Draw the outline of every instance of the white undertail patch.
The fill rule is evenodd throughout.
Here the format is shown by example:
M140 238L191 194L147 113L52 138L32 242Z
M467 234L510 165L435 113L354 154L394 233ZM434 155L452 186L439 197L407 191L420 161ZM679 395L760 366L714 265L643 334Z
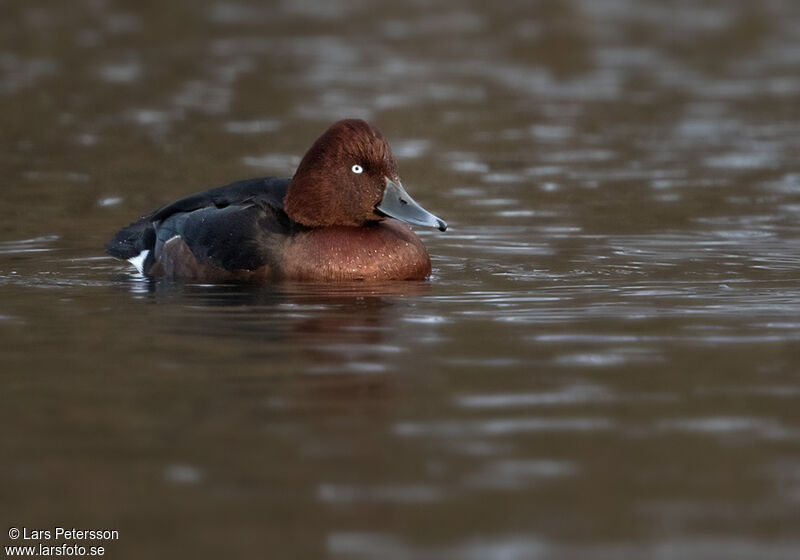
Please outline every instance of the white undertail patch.
M143 268L144 262L149 254L150 251L148 249L144 249L138 256L129 258L128 260L138 271L141 275L143 272Z

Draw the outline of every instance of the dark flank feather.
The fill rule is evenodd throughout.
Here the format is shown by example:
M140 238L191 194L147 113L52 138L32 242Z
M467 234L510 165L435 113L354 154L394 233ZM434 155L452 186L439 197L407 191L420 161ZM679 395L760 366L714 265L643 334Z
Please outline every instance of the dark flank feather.
M288 220L283 212L283 201L290 179L278 178L258 178L236 182L229 185L194 194L163 207L120 230L106 246L107 252L116 258L129 259L137 256L144 250L151 251L174 235L188 236L187 243L193 245L202 230L197 228L198 220L219 220L218 226L208 232L213 236L224 232L238 238L244 235L243 227L256 228L260 220L250 207L273 210L277 220ZM248 225L227 218L234 214L234 210L252 215ZM207 250L203 256L215 260L219 255ZM265 223L268 229L271 224ZM230 207L229 211L221 211ZM218 239L217 252L220 244Z

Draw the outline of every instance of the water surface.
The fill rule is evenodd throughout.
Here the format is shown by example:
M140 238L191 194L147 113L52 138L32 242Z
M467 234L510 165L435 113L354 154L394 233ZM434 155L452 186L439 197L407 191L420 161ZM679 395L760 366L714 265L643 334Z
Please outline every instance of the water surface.
M327 2L205 2L129 5L118 2L6 2L0 29L0 122L3 220L0 224L1 520L6 527L72 526L120 530L121 540L107 545L108 557L465 558L796 558L800 549L800 169L800 6L789 0L715 2L606 0L558 2ZM333 120L366 117L390 138L411 196L451 224L448 232L419 231L434 259L429 283L247 286L151 282L103 254L103 245L118 227L176 197L254 175L290 175L306 148Z

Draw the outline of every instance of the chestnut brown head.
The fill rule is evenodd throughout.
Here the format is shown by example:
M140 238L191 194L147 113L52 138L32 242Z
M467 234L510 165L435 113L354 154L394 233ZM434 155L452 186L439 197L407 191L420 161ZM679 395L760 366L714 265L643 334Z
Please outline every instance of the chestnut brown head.
M398 174L397 166L388 143L378 130L362 120L348 119L333 124L311 147L302 159L291 182L284 200L285 210L291 219L309 227L346 226L358 226L390 216L407 222L436 227L444 231L446 224L420 207L403 189Z

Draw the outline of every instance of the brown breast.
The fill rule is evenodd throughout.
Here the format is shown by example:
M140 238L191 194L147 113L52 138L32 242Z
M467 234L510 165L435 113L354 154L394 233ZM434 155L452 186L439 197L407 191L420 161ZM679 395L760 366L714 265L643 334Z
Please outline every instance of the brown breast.
M288 241L284 249L282 275L287 280L310 281L361 280L387 280L426 279L431 271L430 258L422 242L408 226L392 219L388 219L365 227L332 227L318 228L299 233Z

